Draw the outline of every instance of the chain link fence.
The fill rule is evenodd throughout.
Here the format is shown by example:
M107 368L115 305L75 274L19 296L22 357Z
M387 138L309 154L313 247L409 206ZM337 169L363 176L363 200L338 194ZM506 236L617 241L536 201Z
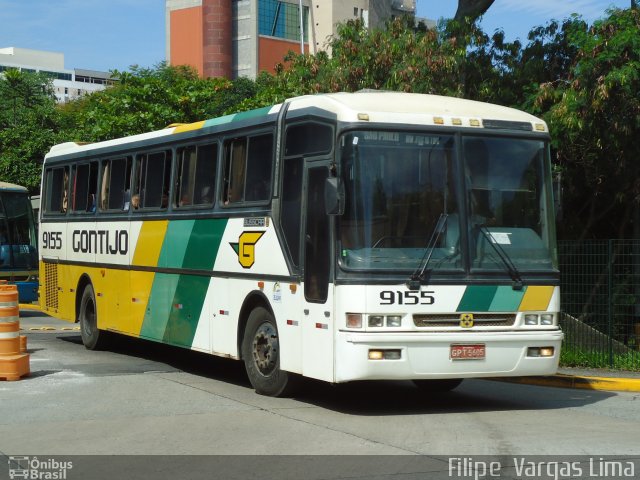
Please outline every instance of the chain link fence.
M595 240L590 241L563 241L559 243L559 252L561 279L561 323L565 336L561 360L563 365L600 368L611 368L640 371L640 240Z

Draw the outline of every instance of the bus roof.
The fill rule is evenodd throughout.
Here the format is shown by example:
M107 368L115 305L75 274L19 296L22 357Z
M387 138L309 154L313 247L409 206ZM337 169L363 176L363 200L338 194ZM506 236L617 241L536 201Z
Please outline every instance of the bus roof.
M9 191L24 192L28 192L27 188L19 185L6 182L0 181L0 191Z
M339 121L347 123L358 122L367 122L379 124L407 124L412 125L466 127L475 129L494 128L548 132L546 122L525 112L504 106L457 98L434 95L409 93L365 90L353 93L345 92L299 96L286 101L290 114L299 115L321 111L327 112ZM69 142L53 146L45 158L90 151L157 139L176 134L214 127L223 130L234 128L243 124L258 122L268 119L274 121L283 104L279 104L254 110L247 111L189 124L172 125L164 129L122 138L87 144Z

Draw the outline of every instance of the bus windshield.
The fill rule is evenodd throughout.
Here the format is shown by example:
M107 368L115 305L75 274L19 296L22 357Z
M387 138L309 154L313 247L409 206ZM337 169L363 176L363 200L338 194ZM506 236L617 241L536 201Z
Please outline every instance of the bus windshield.
M36 269L38 265L35 231L31 203L26 193L3 191L0 194L0 269L20 269L29 270Z
M390 131L351 131L341 137L341 168L346 197L345 213L340 219L340 260L343 268L357 270L390 270L415 271L425 256L429 258L426 270L434 273L490 270L508 270L500 256L506 256L518 270L548 270L556 267L552 222L547 150L544 141L498 137L457 137L452 134L436 134ZM466 230L467 245L461 242L461 229ZM435 240L424 255L432 236ZM445 223L436 228L440 219Z

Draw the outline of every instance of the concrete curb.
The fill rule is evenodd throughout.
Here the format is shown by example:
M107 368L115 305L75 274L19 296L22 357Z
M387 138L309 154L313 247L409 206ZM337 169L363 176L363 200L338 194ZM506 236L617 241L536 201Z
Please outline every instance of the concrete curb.
M600 377L582 376L559 374L551 376L515 377L493 378L490 380L496 380L505 382L543 386L567 388L575 388L606 391L615 391L640 392L640 379L632 378Z

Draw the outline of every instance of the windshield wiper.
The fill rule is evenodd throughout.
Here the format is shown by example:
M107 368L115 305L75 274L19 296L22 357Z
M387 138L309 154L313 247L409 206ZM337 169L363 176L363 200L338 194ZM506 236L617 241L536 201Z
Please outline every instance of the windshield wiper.
M431 258L436 245L440 236L444 230L448 216L446 213L442 213L439 217L426 247L425 252L419 263L417 268L411 276L406 285L409 290L419 290L428 264Z
M495 239L484 225L476 225L487 241L492 247L506 268L513 282L512 286L513 290L522 290L523 286L523 281L517 268L507 253Z

